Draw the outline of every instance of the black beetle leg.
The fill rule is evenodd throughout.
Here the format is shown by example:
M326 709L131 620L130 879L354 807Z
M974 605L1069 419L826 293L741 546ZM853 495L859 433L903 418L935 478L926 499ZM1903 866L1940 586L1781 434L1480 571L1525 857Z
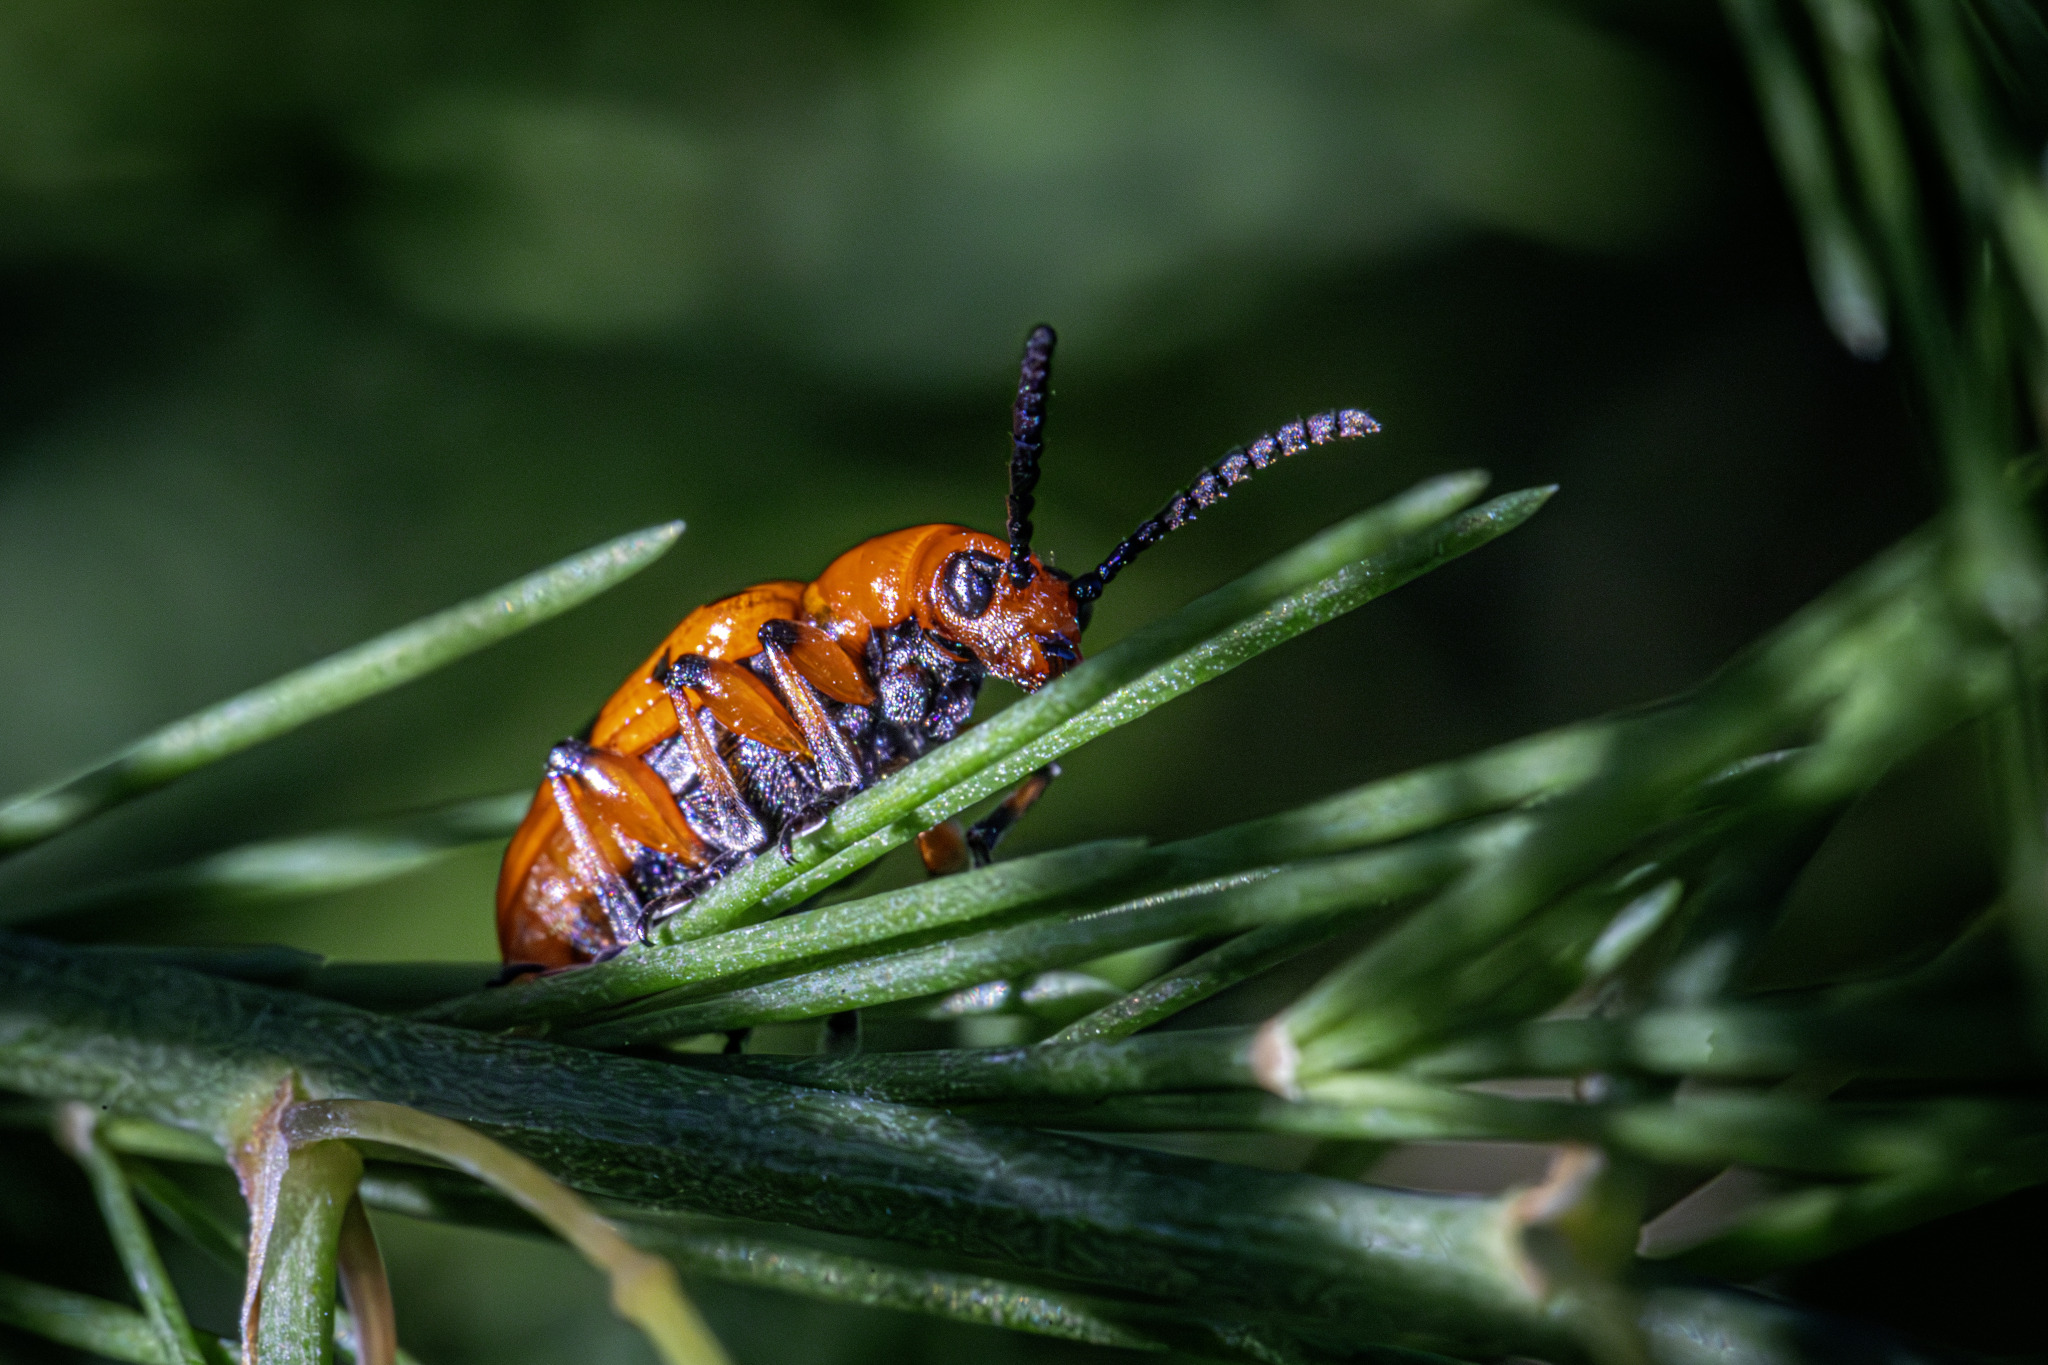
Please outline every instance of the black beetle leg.
M859 1009L838 1011L826 1017L824 1051L829 1055L848 1055L859 1052L861 1048L861 1018Z
M1002 802L981 820L967 830L965 840L973 867L984 867L991 862L996 846L1008 831L1042 796L1061 770L1056 763L1048 763L1031 774Z

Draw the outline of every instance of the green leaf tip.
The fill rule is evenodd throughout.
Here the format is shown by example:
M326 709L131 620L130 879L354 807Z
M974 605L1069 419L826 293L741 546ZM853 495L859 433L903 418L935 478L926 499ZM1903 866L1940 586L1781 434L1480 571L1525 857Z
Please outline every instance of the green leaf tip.
M165 726L73 777L0 805L0 854L45 840L119 803L235 753L415 679L572 608L646 567L673 546L685 525L674 521L621 536L489 592L353 647Z

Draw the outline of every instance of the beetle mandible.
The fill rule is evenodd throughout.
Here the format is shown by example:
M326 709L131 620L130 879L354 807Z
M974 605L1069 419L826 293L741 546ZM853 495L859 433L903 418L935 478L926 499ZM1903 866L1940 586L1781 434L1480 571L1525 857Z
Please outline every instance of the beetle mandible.
M1380 430L1364 410L1343 409L1296 421L1227 454L1124 539L1098 567L1075 578L1043 562L1030 549L1054 331L1042 324L1027 337L1014 409L1006 540L952 524L922 525L877 536L838 556L813 582L769 581L698 608L683 619L606 703L585 734L554 746L534 800L505 853L497 893L497 931L506 963L552 968L601 959L644 938L652 925L684 908L704 888L769 847L817 827L837 804L960 732L988 674L1034 692L1080 662L1079 640L1096 598L1134 557L1274 461L1309 447ZM919 838L920 852L934 874L986 863L1003 831L1041 794L1054 772L1043 768L969 831L950 821Z

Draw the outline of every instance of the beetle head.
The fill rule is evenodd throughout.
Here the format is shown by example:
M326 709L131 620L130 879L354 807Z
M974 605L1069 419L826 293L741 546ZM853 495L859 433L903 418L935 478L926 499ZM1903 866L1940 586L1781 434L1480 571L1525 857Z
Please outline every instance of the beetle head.
M964 529L942 537L927 553L918 579L928 620L920 624L969 650L989 672L1029 691L1042 687L1080 661L1079 641L1082 627L1067 576L1029 556L1030 576L1020 585L1004 540Z
M943 633L968 645L990 672L1032 690L1079 662L1078 640L1102 591L1136 556L1172 532L1190 524L1258 470L1307 448L1379 432L1379 423L1364 409L1331 410L1284 426L1226 454L1115 547L1103 563L1076 578L1045 566L1031 550L1032 513L1043 451L1043 426L1056 334L1041 324L1027 336L1013 411L1007 542L963 532L972 542L949 545L926 594Z

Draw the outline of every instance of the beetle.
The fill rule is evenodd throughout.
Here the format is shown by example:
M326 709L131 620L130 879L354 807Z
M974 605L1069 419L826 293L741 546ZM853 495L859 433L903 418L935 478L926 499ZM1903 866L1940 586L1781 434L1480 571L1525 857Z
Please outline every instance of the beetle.
M1034 692L1075 666L1094 600L1137 555L1223 498L1254 472L1303 449L1380 430L1370 413L1346 408L1291 423L1227 454L1124 539L1098 567L1075 577L1039 560L1029 544L1055 333L1041 324L1026 339L1014 407L1006 540L951 523L922 525L873 537L837 557L812 581L773 580L699 607L682 620L607 701L585 733L554 746L531 806L507 848L497 889L497 931L506 963L549 969L602 959L631 944L742 863L817 827L837 804L962 731L989 674ZM926 865L935 875L987 862L1002 834L1041 794L1057 770L1038 771L971 831L949 821L918 840Z

